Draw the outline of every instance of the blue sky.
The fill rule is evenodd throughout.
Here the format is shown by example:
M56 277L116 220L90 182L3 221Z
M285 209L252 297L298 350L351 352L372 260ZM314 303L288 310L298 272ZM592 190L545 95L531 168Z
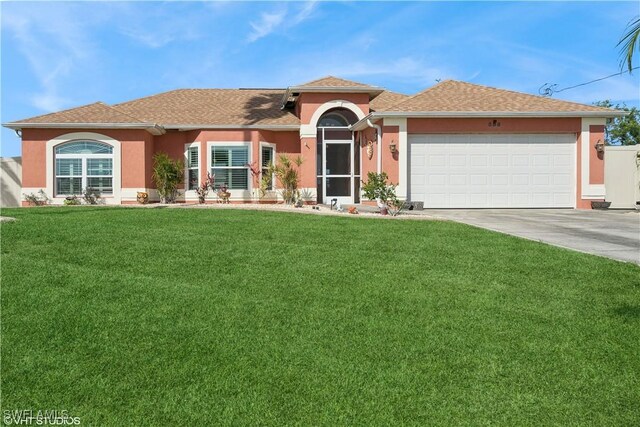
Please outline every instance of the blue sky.
M108 2L1 2L1 122L6 122L98 101L114 103L181 87L284 87L331 74L411 94L434 84L436 79L455 79L537 94L539 87L550 81L562 88L618 72L619 59L616 44L631 18L640 13L639 2L317 2ZM633 76L625 75L557 94L557 98L589 103L606 98L639 106L640 69ZM20 143L14 132L3 128L1 136L2 156L20 155Z

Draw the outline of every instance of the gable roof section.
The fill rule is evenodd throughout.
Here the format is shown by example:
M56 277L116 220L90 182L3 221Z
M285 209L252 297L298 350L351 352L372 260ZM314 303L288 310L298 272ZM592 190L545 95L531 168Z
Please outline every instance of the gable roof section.
M616 114L616 110L566 101L474 84L452 80L447 80L437 84L432 87L386 109L387 112L400 112L477 113L570 113L575 113L577 117L582 113L603 113Z
M365 93L369 94L370 100L374 98L384 91L382 87L373 86L332 76L327 76L322 78L298 85L288 87L284 93L281 100L281 108L285 109L285 106L292 105L297 101L297 96L301 93Z
M353 88L357 87L362 88L375 88L369 85L353 81L340 78L333 76L327 76L322 78L318 79L302 84L293 86L298 88L319 87L344 87Z
M120 110L132 115L157 122L168 128L179 128L228 127L232 125L243 127L247 126L264 127L285 127L297 128L300 122L293 112L280 109L280 101L283 93L283 89L180 89L130 101L114 105Z

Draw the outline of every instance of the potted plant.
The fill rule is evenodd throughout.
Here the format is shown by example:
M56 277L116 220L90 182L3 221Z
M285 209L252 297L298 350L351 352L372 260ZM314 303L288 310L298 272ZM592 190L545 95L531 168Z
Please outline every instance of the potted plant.
M226 183L222 183L219 187L216 193L219 200L218 201L224 204L228 204L230 201L231 193L230 193L228 185Z

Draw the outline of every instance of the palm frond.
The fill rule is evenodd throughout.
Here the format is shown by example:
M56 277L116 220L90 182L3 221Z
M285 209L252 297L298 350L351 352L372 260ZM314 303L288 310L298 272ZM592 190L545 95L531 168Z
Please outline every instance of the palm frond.
M626 67L631 74L633 68L632 64L633 56L638 44L640 44L640 16L633 19L627 26L628 30L618 43L617 46L621 46L620 53L621 56L620 65L621 70Z

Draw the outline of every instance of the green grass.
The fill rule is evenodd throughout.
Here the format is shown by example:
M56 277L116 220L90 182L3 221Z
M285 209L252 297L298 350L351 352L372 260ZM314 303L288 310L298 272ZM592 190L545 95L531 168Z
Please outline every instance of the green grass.
M398 221L229 210L89 208L4 209L19 221L1 225L2 409L65 409L88 425L426 425L638 425L640 421L640 267L448 222Z

